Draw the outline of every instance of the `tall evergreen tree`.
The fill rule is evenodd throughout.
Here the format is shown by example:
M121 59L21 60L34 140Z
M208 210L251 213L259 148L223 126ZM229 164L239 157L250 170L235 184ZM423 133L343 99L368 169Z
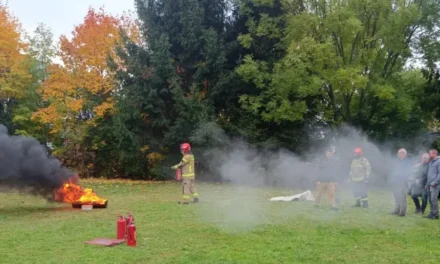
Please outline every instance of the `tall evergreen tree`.
M199 124L213 119L215 115L215 107L213 107L215 87L223 73L226 58L225 51L225 24L226 1L178 0L136 0L136 6L145 42L144 46L134 44L128 38L119 50L119 57L127 67L117 73L122 88L118 91L118 106L120 114L117 118L119 145L121 149L121 163L129 162L131 169L126 171L127 174L137 174L160 173L158 163L164 158L157 154L166 152L169 147L177 147L180 142L188 140Z

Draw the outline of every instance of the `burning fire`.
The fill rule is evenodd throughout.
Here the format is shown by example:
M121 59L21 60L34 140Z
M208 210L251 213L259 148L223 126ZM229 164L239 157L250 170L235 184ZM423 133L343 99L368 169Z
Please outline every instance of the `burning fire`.
M99 197L93 190L88 188L84 189L80 186L72 183L66 183L59 189L54 192L54 198L56 201L68 203L87 204L98 204L102 205L106 203L107 200Z

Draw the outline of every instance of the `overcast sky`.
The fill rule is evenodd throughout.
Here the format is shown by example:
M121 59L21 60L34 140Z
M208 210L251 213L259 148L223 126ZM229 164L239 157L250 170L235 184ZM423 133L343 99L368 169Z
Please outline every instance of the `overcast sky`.
M70 36L75 26L83 22L89 8L90 7L97 9L104 6L105 11L115 15L120 15L125 11L134 10L134 0L0 0L2 2L7 5L14 15L18 18L22 25L23 29L30 33L37 27L38 23L43 23L49 27L52 31L56 40L58 40L60 35L66 35Z

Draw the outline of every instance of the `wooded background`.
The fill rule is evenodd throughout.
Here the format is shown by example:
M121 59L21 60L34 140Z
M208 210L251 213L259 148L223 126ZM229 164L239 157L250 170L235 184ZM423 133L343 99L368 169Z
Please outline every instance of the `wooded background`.
M82 24L75 27L71 39L63 36L57 41L46 26L40 25L31 36L24 35L19 22L5 5L0 5L0 122L7 126L11 134L35 137L68 166L78 170L84 178L96 176L149 179L161 179L170 174L164 170L179 159L179 143L189 141L199 150L222 144L222 136L240 138L252 145L266 149L287 149L300 155L323 138L324 131L333 131L345 123L364 131L374 141L408 140L428 131L438 131L440 114L440 76L438 64L440 57L440 0L136 0L136 15L112 16L102 10L90 9Z

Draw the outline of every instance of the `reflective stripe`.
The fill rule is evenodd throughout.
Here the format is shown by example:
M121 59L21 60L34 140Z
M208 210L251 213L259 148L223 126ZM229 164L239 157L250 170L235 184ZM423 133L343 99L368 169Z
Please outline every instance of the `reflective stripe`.
M194 166L194 157L195 156L191 155L190 165L189 168L189 172L192 173L194 172L192 171Z
M368 198L364 198L364 199L361 200L363 201L368 201Z
M183 195L183 199L185 200L189 200L190 198L190 196L188 195Z
M191 177L195 176L195 173L189 173L187 174L183 174L182 177Z
M200 197L199 196L199 194L197 193L193 193L193 197L196 198Z
M365 181L365 177L360 177L358 178L352 178L352 181L355 182L360 182Z
M182 161L186 163L187 162L189 162L184 158L182 158Z

